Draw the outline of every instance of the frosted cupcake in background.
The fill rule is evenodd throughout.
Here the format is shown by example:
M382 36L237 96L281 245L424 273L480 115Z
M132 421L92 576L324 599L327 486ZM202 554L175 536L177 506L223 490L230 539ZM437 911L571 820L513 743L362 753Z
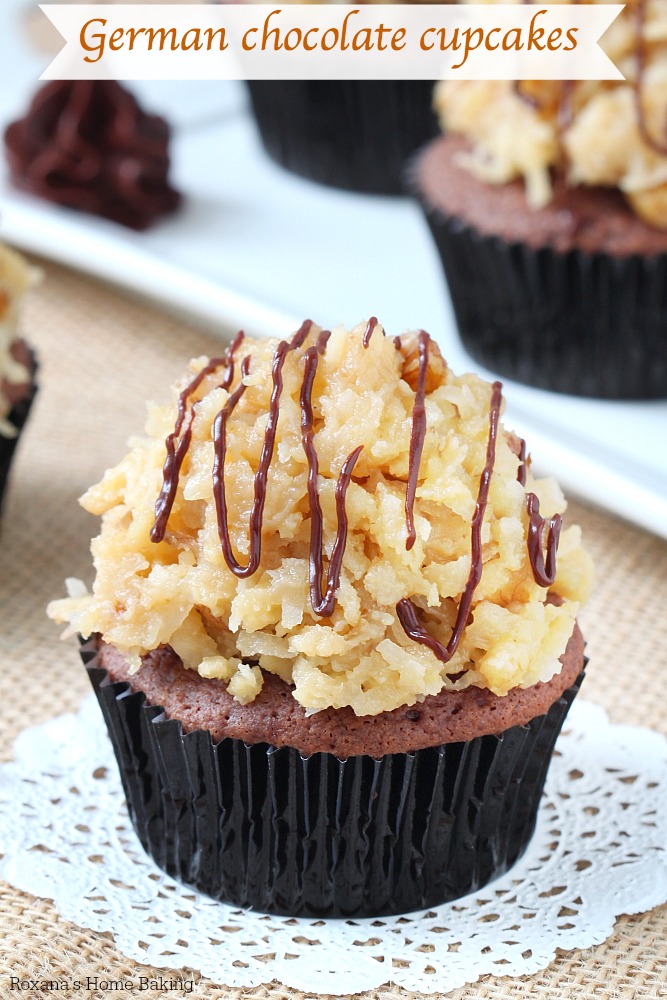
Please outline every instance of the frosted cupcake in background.
M179 207L181 198L170 182L170 127L163 117L145 112L131 92L114 80L76 80L72 81L49 81L36 92L25 114L6 128L4 135L5 151L13 186L57 205L105 218L134 230L144 230Z
M264 149L272 159L293 173L328 186L364 193L383 194L404 194L403 169L408 157L438 132L437 120L432 108L433 81L411 80L392 81L382 80L297 80L263 81L248 81L252 107Z
M10 467L20 434L29 412L36 389L34 378L36 366L32 351L20 336L19 325L21 306L26 293L34 282L36 273L19 254L0 243L0 510L7 482Z
M362 193L396 195L404 195L403 168L408 157L438 132L438 123L432 108L433 81L413 80L298 80L265 81L248 81L252 107L264 149L272 159L291 172L328 186Z
M219 899L274 912L325 916L394 913L432 906L476 889L514 864L529 842L553 745L581 679L585 657L575 617L589 589L591 568L576 525L561 529L565 501L555 481L533 478L524 443L501 425L502 389L469 374L456 378L425 331L391 339L374 317L351 330L324 331L307 320L289 341L254 341L239 335L224 356L194 359L165 406L150 405L146 436L82 498L85 509L102 517L101 533L91 544L97 573L91 594L74 582L69 598L52 603L49 615L89 639L82 651L108 723L135 828L146 850L168 872Z
M632 0L603 37L602 46L627 79L619 82L441 82L435 90L435 105L447 135L434 141L415 162L412 177L443 262L462 341L471 355L492 370L531 385L592 396L642 399L667 395L667 91L667 6L660 0Z

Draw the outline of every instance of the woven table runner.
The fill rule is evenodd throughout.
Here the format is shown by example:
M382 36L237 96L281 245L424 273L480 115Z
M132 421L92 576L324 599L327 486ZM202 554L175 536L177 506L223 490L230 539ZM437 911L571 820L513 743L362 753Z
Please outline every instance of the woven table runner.
M93 279L40 261L45 281L28 299L23 333L38 353L40 390L14 465L0 536L0 756L10 760L13 741L20 730L77 707L90 688L73 641L59 643L59 628L46 619L44 607L51 598L64 595L64 577L78 576L91 583L89 540L98 522L80 509L76 498L124 454L128 436L142 432L146 399L165 400L169 386L191 356L219 353L220 341L185 322ZM571 500L569 518L580 523L597 568L596 590L581 617L590 663L583 696L604 706L613 721L640 724L667 734L667 543L602 512ZM10 991L10 977L134 980L142 976L195 980L191 993L177 988L149 996L304 1000L308 995L276 985L244 990L218 986L187 969L178 973L139 965L118 953L110 936L82 929L60 918L50 902L32 898L0 882L0 998L33 995ZM509 997L558 998L667 997L667 906L644 915L620 918L611 939L595 948L560 956L543 974L525 979L493 978L448 995L455 999L498 1000ZM389 986L360 996L392 1000L415 995ZM101 1000L130 994L105 992L92 987L77 994Z

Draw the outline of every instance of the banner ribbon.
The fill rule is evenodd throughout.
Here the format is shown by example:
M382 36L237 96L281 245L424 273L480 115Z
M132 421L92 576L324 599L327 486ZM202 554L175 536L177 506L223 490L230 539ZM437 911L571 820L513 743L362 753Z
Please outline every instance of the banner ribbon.
M624 77L597 42L623 8L623 4L476 4L461 6L434 4L351 5L347 4L233 4L212 5L122 4L41 4L41 8L66 41L64 46L42 75L42 79L216 79L316 79L620 80Z

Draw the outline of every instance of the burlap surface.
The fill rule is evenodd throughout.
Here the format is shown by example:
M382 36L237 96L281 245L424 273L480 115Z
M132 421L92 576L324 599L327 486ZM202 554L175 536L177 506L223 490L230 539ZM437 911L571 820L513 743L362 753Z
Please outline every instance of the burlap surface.
M75 498L123 453L127 437L143 428L146 398L160 399L188 356L212 352L220 343L191 326L102 284L49 264L43 285L29 298L24 331L40 355L40 392L15 463L0 539L0 755L8 760L14 737L22 728L76 707L89 688L73 642L60 644L57 628L44 617L46 601L63 593L63 578L71 574L91 581L88 544L96 522L79 508ZM582 619L591 661L584 697L602 703L614 720L641 724L667 733L667 544L602 512L573 502L570 513L581 524L597 565L597 587ZM667 997L667 906L648 914L620 919L610 940L595 948L560 956L543 974L525 980L489 979L451 995L456 998L559 997ZM169 975L131 962L117 951L110 936L81 929L60 918L50 902L34 899L0 883L0 998L12 998L9 976L132 979L137 983L140 975ZM274 984L254 990L229 989L201 980L190 995L210 998L305 999L305 995ZM395 1000L409 993L388 986L370 995ZM106 1000L110 994L92 989L76 994ZM176 990L162 995L174 998L185 994Z

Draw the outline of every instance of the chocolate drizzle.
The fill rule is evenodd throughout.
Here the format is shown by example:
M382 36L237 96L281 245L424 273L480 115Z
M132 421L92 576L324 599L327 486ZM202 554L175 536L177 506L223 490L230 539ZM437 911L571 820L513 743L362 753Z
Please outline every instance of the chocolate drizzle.
M157 543L163 540L177 491L181 467L190 445L195 412L195 402L187 415L187 406L189 398L197 389L205 378L223 365L226 365L225 375L219 387L228 389L234 378L234 355L244 337L244 332L239 332L223 357L213 358L198 374L180 394L178 402L178 415L174 430L166 439L165 444L167 454L163 468L163 484L155 506L155 520L150 536L152 541ZM187 424L183 430L187 416Z
M133 229L144 230L156 217L174 211L181 197L169 184L169 127L163 118L145 113L131 94L115 81L50 81L37 92L26 115L6 128L5 142L12 180L15 185L49 201L105 217Z
M279 406L283 387L282 370L287 354L301 347L311 330L312 322L306 319L290 342L281 341L274 355L272 365L272 389L269 412L258 470L254 478L254 495L249 524L250 550L246 566L239 563L232 550L229 530L224 471L227 443L227 423L246 388L243 380L239 385L215 419L213 431L214 441L213 492L216 509L218 532L225 561L230 570L239 578L248 578L256 572L261 560L261 536L269 467L273 456L279 416ZM251 356L247 356L242 363L242 379L248 375Z
M318 461L314 443L312 392L319 357L325 350L331 331L321 331L315 345L305 352L305 366L300 398L302 418L302 443L309 467L308 488L311 518L310 556L310 593L313 612L319 617L330 617L333 613L347 537L348 526L345 501L353 470L362 448L358 447L349 455L340 472L336 487L337 531L327 576L326 592L322 593L323 560L322 555L323 521L318 489ZM272 366L273 386L259 467L254 480L254 498L250 519L250 552L247 564L242 566L233 554L229 532L224 475L227 423L246 388L242 381L216 418L214 425L215 457L213 471L213 487L219 535L225 561L233 573L240 578L247 578L255 573L261 561L261 537L268 473L275 446L280 400L283 387L282 370L287 353L301 347L311 329L311 321L306 321L290 342L281 341L274 355ZM248 374L250 358L245 357L242 367L243 378Z
M216 509L218 532L225 560L230 570L239 578L247 578L254 574L259 566L261 558L261 535L268 471L273 455L279 412L279 404L283 386L281 369L290 346L286 341L282 341L275 352L272 368L272 379L273 385L268 418L258 470L254 478L254 497L251 510L249 527L250 547L248 562L243 567L233 554L229 530L224 471L227 443L227 423L247 387L242 381L217 416L214 423L214 445L213 492ZM251 356L245 356L242 367L242 378L247 377Z
M304 375L300 394L302 442L308 465L308 491L311 519L309 562L309 575L310 597L313 613L321 617L329 617L334 613L335 595L339 585L348 527L345 500L352 473L363 446L359 446L346 458L338 478L335 491L337 522L337 530L328 569L326 592L322 593L323 559L322 555L323 521L318 489L318 460L314 442L312 399L312 389L317 370L319 355L323 353L329 336L329 331L323 331L318 338L317 344L306 351Z
M294 350L298 349L302 346L311 330L314 323L310 319L306 319L290 341L290 349Z
M406 634L416 642L429 648L440 661L446 664L456 653L469 617L475 590L480 582L483 568L481 538L481 532L495 458L495 454L502 390L501 382L495 381L492 388L488 435L485 465L481 475L471 532L471 566L468 579L460 601L453 630L446 647L431 635L427 629L419 623L415 606L408 597L399 601L396 608L399 620Z
M635 77L632 83L633 94L639 132L643 142L660 156L667 156L667 124L665 128L665 137L661 140L652 135L649 129L644 108L645 74L647 65L646 26L648 0L637 0L635 19L635 41L636 63ZM562 88L557 115L557 133L561 154L565 156L564 133L572 123L573 113L572 103L575 86L575 80L562 81ZM513 83L514 93L530 106L539 111L542 107L539 101L522 91L519 80ZM523 5L531 5L534 0L522 0ZM573 4L579 4L580 0L573 0Z
M546 559L543 550L543 532L546 522L540 515L539 501L535 493L529 492L526 496L526 503L529 520L528 537L528 553L535 581L542 587L549 587L554 583L556 576L556 555L562 523L562 518L559 513L549 519L546 543Z
M412 412L408 478L405 502L406 528L407 532L406 547L408 551L412 548L416 540L416 530L414 524L414 506L419 468L426 432L426 415L424 402L427 370L428 366L430 337L425 331L421 330L418 336L419 358L419 366L417 388Z
M525 487L526 483L527 464L526 461L526 443L524 439L519 439L520 441L518 457L519 459L519 465L517 473L517 480L520 484L520 485Z
M248 578L256 572L261 562L263 514L266 500L268 475L275 448L283 383L282 370L288 354L301 348L312 330L312 321L306 320L290 341L282 341L274 353L272 363L272 389L259 464L254 477L254 497L249 520L249 558L244 566L232 551L225 486L225 468L228 423L245 392L252 357L246 354L241 364L241 380L215 418L213 427L214 459L212 478L218 532L225 563L238 578ZM311 607L315 616L327 618L333 615L348 533L346 495L363 446L356 447L347 457L339 473L335 489L337 527L326 576L324 572L323 519L318 487L319 466L316 448L312 394L320 357L324 354L331 333L324 329L304 354L304 369L300 392L301 439L308 466L307 488L310 513L309 586ZM471 566L449 641L445 646L418 621L417 608L410 598L402 598L396 606L397 618L408 637L431 650L442 663L448 663L457 651L470 616L474 595L483 571L481 534L495 460L502 390L500 381L492 385L485 464L480 479L471 530ZM187 410L190 399L206 377L225 364L225 372L219 387L228 390L234 381L235 355L244 337L241 331L223 357L212 359L179 395L177 419L174 430L166 440L167 455L163 470L163 485L155 507L156 516L150 539L158 543L164 536L178 487L180 469L191 442L196 402ZM415 545L414 504L420 463L426 432L425 398L430 338L423 329L418 335L419 369L412 415L408 477L405 502L407 535L406 550ZM545 555L541 549L545 520L539 514L539 501L534 493L526 494L529 521L528 550L535 581L547 587L555 580L556 552L562 520L558 514L549 520ZM524 486L526 479L526 443L520 439L517 479ZM370 318L363 336L366 347L378 320Z
M542 587L549 587L554 583L556 575L556 557L563 517L559 513L549 519L546 543L546 557L543 552L543 533L546 522L540 515L538 498L535 493L529 491L526 495L526 507L528 515L528 534L527 543L529 559L535 581ZM517 481L525 488L527 467L525 439L518 439L518 449L519 467L517 473Z
M559 513L549 519L546 543L546 558L542 550L543 531L546 521L539 513L539 500L535 493L529 491L526 495L526 507L528 515L528 529L527 548L533 576L538 585L548 587L554 583L556 575L556 555L563 519ZM526 484L527 462L525 440L517 438L519 465L516 478L523 488Z
M364 350L369 347L371 338L375 329L378 325L378 321L375 316L371 316L368 322L362 338L362 343Z

